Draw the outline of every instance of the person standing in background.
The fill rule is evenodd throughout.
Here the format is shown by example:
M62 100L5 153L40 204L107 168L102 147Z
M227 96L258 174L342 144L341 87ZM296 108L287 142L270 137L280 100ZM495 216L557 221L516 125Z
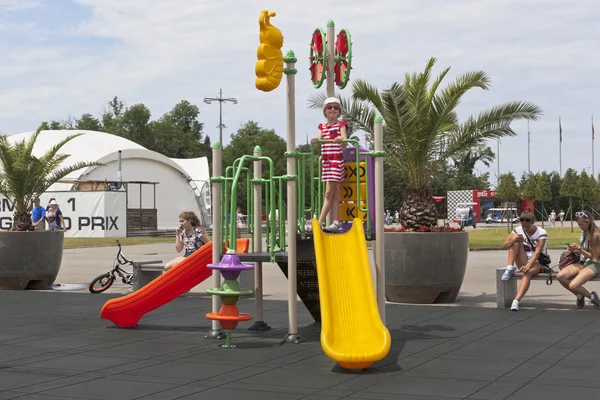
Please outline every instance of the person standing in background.
M558 217L561 223L561 227L564 226L564 220L565 214L563 209L561 209L558 215Z
M46 212L45 208L40 205L40 199L36 198L34 201L34 205L32 209L32 219L34 230L39 231L45 230Z
M49 224L49 230L53 231L58 230L62 230L65 232L67 231L62 212L61 211L56 200L52 198L46 211L46 216L48 220Z

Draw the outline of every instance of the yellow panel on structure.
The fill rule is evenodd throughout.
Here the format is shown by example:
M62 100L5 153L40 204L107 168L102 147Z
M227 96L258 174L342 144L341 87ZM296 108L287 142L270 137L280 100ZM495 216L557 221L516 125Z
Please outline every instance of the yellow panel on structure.
M263 10L260 15L259 20L260 31L259 38L261 43L257 50L257 55L258 61L255 67L255 72L257 77L255 85L257 89L267 92L271 91L278 87L282 79L284 68L284 59L281 49L283 45L283 36L280 30L270 23L270 18L276 16L276 12L270 12Z
M357 187L356 182L352 183L342 183L339 187L339 198L341 202L358 202L357 195ZM360 197L361 203L366 201L366 183L360 183Z
M366 162L360 162L358 169L355 162L346 162L345 165L344 177L343 182L346 183L356 182L357 178L357 174L360 178L360 182L364 182L366 178Z
M364 222L368 221L367 220L367 213L359 210L357 203L340 203L340 221L351 221L356 218L360 219ZM364 202L360 202L363 209L367 206Z

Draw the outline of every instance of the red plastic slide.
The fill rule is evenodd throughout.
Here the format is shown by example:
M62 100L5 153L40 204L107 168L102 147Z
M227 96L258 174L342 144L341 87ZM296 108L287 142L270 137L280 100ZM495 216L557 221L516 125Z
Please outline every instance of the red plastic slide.
M160 307L192 289L212 275L213 271L207 268L208 264L212 263L212 242L209 242L191 255L142 288L124 297L109 300L103 307L100 314L101 318L109 320L119 327L126 328L135 327L143 315ZM244 253L248 251L249 239L237 239L237 253Z

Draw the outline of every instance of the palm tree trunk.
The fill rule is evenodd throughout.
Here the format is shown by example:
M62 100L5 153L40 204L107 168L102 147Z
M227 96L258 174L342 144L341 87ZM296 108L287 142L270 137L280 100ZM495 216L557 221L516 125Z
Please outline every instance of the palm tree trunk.
M13 218L13 230L20 231L30 231L35 230L31 219L31 215L27 212L19 211L15 210Z
M412 228L417 229L421 226L430 227L436 225L437 222L435 206L431 197L427 190L423 190L420 194L419 192L408 193L405 198L400 213L400 223L406 228Z

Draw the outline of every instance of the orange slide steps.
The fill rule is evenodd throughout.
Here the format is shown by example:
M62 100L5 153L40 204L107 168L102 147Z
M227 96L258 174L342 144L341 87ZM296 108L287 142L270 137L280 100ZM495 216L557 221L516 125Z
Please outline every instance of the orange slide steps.
M212 242L209 242L175 266L142 288L124 297L109 300L102 308L100 315L102 319L108 319L120 328L131 328L136 326L143 315L160 307L192 289L212 275L213 271L206 267L212 262ZM247 253L249 246L249 239L238 239L236 243L238 253Z

